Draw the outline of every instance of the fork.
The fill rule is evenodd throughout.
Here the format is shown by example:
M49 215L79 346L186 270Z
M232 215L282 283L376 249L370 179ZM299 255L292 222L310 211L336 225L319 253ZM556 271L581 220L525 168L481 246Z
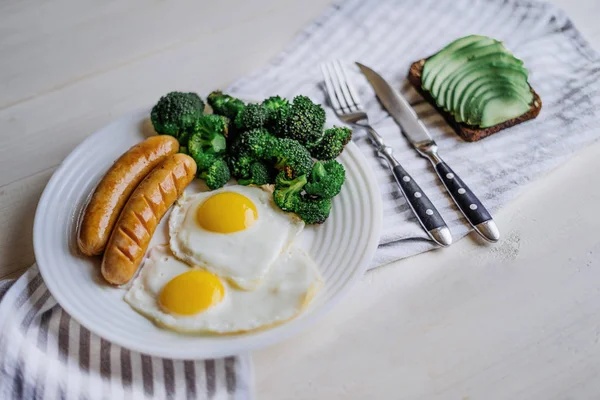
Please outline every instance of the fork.
M363 109L356 91L347 76L345 68L339 60L335 62L323 63L321 66L326 88L331 105L336 114L343 122L366 130L379 156L387 161L388 166L392 172L400 190L420 224L434 242L441 246L449 246L452 242L452 236L443 218L428 197L413 178L405 171L398 160L394 157L392 148L386 145L382 137L372 128L369 122L367 113Z

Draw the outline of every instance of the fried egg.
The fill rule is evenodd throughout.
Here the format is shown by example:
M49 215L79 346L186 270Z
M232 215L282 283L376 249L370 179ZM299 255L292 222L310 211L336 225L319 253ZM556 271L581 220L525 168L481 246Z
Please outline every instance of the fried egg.
M217 190L183 197L179 199L169 218L169 244L174 256L191 265L201 266L213 273L229 280L242 289L253 290L265 275L273 263L303 229L304 223L293 214L283 212L274 204L271 193L258 187L240 186L230 186Z
M293 247L287 250L277 258L273 266L255 290L247 291L238 289L208 270L200 267L192 267L174 257L167 246L156 246L151 251L140 273L125 296L125 301L137 311L162 326L179 332L190 333L212 332L221 334L243 332L271 326L281 323L297 316L309 303L321 285L321 277L314 262L304 251Z

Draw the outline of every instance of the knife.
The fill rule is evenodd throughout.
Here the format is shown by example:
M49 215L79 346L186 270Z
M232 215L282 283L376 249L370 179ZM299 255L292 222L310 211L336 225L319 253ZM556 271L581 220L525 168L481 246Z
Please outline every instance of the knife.
M419 154L430 161L434 167L437 174L455 203L467 220L479 235L490 242L497 242L500 237L499 231L491 215L475 195L456 173L447 165L439 155L437 145L424 125L406 99L383 78L369 67L357 62L358 66L373 88L378 98L384 107L400 127L402 132Z

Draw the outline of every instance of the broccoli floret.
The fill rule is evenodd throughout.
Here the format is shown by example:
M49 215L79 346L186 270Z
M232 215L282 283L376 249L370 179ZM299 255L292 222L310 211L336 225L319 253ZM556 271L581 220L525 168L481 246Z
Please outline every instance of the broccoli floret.
M244 132L239 135L239 144L238 150L243 149L248 150L249 153L258 159L262 159L269 158L274 145L275 146L277 139L273 136L265 129L261 128L257 128Z
M227 118L219 115L209 114L203 116L196 121L191 130L190 136L187 144L188 150L193 158L196 153L205 153L220 154L224 152L226 148L225 134L227 133L227 126L228 122Z
M235 125L238 130L243 131L259 128L261 128L264 126L267 119L267 110L260 104L248 104L237 116L235 119Z
M280 171L285 171L287 177L290 178L310 173L312 167L313 161L308 150L297 141L296 140L284 138L285 139L277 139L274 144L270 149L269 155L275 159L275 168Z
M308 147L311 154L315 159L326 161L336 158L343 150L345 145L351 140L352 132L348 127L333 127L325 131L321 139L316 143Z
M204 109L204 103L196 93L171 92L161 98L153 108L150 115L153 126L157 133L162 134L170 135L180 139L180 143L185 144L185 136L185 132L192 127L197 120L202 116Z
M279 96L274 96L263 101L262 105L267 111L267 117L265 125L270 132L277 136L283 136L286 129L287 121L289 115L290 107L288 100Z
M296 96L293 100L289 113L285 134L286 137L297 140L304 145L312 144L318 142L323 134L323 129L326 117L324 109L319 105L313 103L307 96Z
M331 199L325 198L314 199L303 196L302 197L295 212L306 224L321 224L328 218L331 210Z
M273 195L274 201L283 211L294 212L298 209L299 205L302 200L301 193L307 182L306 175L302 175L294 179L289 179L284 172L280 172L276 177L275 184L275 189Z
M308 195L321 198L331 198L337 195L340 191L345 180L345 169L340 163L334 160L323 162L317 162L314 164L307 183L305 190Z
M198 177L205 180L208 187L212 190L218 189L226 184L230 178L230 171L228 165L224 159L219 158L210 165L207 170L201 172Z
M282 210L295 213L307 224L323 223L329 215L331 208L331 200L323 198L319 199L312 198L302 195L302 192L305 187L307 180L305 174L294 179L288 179L283 171L276 176L275 189L273 195L274 201Z
M212 153L204 153L200 151L195 151L194 153L190 152L190 156L193 158L196 163L198 173L200 173L207 170L216 160L220 158L220 157Z
M251 184L259 186L271 183L272 177L272 171L269 166L264 163L256 161L249 167L249 175L247 178L239 179L237 184L244 185L249 185Z
M236 139L231 142L227 149L227 160L232 176L239 180L247 178L250 176L250 167L256 160L238 136Z
M212 108L214 114L222 115L228 118L233 122L237 116L245 107L244 102L240 100L229 95L225 94L220 91L214 91L207 96L207 101Z

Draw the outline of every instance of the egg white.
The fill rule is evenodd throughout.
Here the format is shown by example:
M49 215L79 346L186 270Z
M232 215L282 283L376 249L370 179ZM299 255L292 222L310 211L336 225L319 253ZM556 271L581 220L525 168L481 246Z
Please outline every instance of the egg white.
M304 223L293 214L284 212L274 204L271 193L258 187L242 186L228 186L218 190L183 197L178 200L169 219L169 245L174 255L189 264L201 266L214 273L229 280L242 289L253 290L268 271L275 260L293 241L304 228ZM244 230L232 233L216 233L204 229L197 223L196 210L204 201L213 195L229 191L244 195L252 201L257 209L258 218L252 226Z
M167 246L156 246L151 251L140 273L125 296L125 301L137 311L161 326L183 333L196 333L209 332L221 334L243 332L276 325L295 317L305 309L322 284L322 279L314 262L304 251L293 247L281 254L259 285L254 291L239 290L222 279L225 290L224 298L220 303L200 313L190 316L171 314L159 308L158 299L162 288L174 277L193 268L173 256Z

